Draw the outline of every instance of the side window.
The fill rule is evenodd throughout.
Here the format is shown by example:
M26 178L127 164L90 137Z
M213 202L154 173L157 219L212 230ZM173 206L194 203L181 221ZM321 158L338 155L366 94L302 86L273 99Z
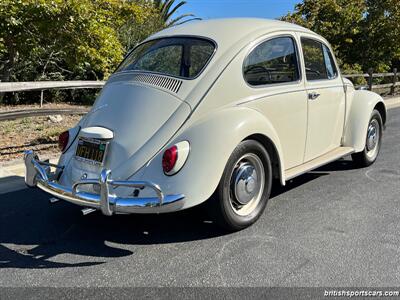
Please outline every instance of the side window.
M338 75L334 60L332 55L329 49L326 45L323 45L323 49L325 62L326 63L327 75L329 79L334 79Z
M306 38L302 38L301 40L304 57L306 74L306 77L308 81L315 80L328 79L327 71L325 63L323 48L321 43L315 40Z
M259 45L249 54L244 63L244 67L243 71L246 82L253 86L257 86L269 84L290 82L297 81L299 78L298 59L294 40L289 37L279 37L267 41Z
M301 41L303 50L307 80L312 81L312 80L335 79L338 73L336 66L332 55L328 47L320 42L312 39L306 38L302 38Z

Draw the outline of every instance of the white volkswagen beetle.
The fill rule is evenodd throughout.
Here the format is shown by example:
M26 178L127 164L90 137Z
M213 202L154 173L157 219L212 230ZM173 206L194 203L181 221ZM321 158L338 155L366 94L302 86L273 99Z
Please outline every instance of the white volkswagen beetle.
M26 180L28 186L36 186L53 196L93 210L101 210L104 215L135 213L161 213L177 211L198 205L209 199L211 212L222 225L231 230L240 230L255 222L264 211L269 197L273 178L279 179L282 185L294 177L350 154L357 165L368 166L377 159L381 143L382 133L386 120L386 108L381 96L368 91L355 90L351 82L342 77L330 46L326 40L307 29L285 22L257 19L222 19L193 22L166 29L150 37L131 51L108 81L90 112L76 126L60 136L62 154L57 166L41 161L33 151L25 152Z

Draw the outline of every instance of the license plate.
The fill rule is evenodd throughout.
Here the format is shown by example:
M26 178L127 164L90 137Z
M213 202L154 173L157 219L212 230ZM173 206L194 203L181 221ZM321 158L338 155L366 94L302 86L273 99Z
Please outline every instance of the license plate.
M79 138L77 147L76 152L76 159L94 164L99 165L103 164L108 145L108 142L101 141L97 140L90 140Z

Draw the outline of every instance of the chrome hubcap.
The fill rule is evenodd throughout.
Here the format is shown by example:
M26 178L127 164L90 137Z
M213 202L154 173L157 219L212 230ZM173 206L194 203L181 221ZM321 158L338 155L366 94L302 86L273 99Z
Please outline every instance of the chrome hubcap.
M375 147L377 143L378 131L375 125L371 122L370 126L369 124L367 139L367 147L368 151L373 150Z
M234 185L234 190L235 200L240 204L244 205L250 202L250 201L254 196L256 191L257 179L257 174L254 166L247 162L239 166L234 175L235 180Z
M372 119L370 123L369 128L368 126L366 145L367 155L371 158L375 157L377 154L379 149L380 129L378 121L376 119Z
M250 214L257 206L262 197L265 181L265 176L263 164L259 157L254 154L250 153L241 157L236 163L231 176L230 200L231 206L236 213L243 216Z

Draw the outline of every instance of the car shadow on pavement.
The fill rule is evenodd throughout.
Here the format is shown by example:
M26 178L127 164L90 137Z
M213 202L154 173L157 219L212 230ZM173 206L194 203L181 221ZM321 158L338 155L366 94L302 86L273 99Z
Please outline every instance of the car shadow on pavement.
M54 204L48 203L49 196L36 189L26 189L18 191L0 195L0 268L55 268L82 267L101 264L107 262L109 258L114 258L134 255L135 246L151 244L177 243L211 238L226 234L213 223L207 219L201 208L191 209L173 214L151 215L118 215L111 217L104 216L99 212L95 212L86 216L82 215L79 207L62 201ZM71 263L68 254L81 256Z
M321 167L314 171L319 172L319 171L326 172L343 171L359 169L360 168L356 165L354 163L350 156L347 158L343 158L328 164Z
M285 186L280 185L278 181L274 182L270 198L278 197L279 195L289 191L305 184L321 177L322 176L330 175L332 172L349 170L353 169L357 169L352 160L350 159L343 158L338 160L321 167L317 169L306 173L300 176L294 178L288 181Z
M22 268L27 269L85 267L97 265L106 263L109 259L134 255L136 247L143 245L150 245L185 242L212 238L227 234L208 218L205 209L206 205L171 214L151 215L118 215L111 217L104 216L99 212L95 212L86 216L82 215L79 207L62 201L54 204L48 203L49 196L37 189L26 189L18 191L0 195L0 268ZM281 194L330 173L321 171L314 173L308 173L292 180L284 187L275 185L270 197L276 197ZM329 169L340 170L340 165L333 164Z
M271 191L270 198L271 199L276 197L291 190L299 187L307 183L319 178L322 176L330 175L329 174L328 172L311 173L310 171L310 173L306 173L298 177L292 179L287 182L285 186L281 185L278 180L274 180L273 186Z

